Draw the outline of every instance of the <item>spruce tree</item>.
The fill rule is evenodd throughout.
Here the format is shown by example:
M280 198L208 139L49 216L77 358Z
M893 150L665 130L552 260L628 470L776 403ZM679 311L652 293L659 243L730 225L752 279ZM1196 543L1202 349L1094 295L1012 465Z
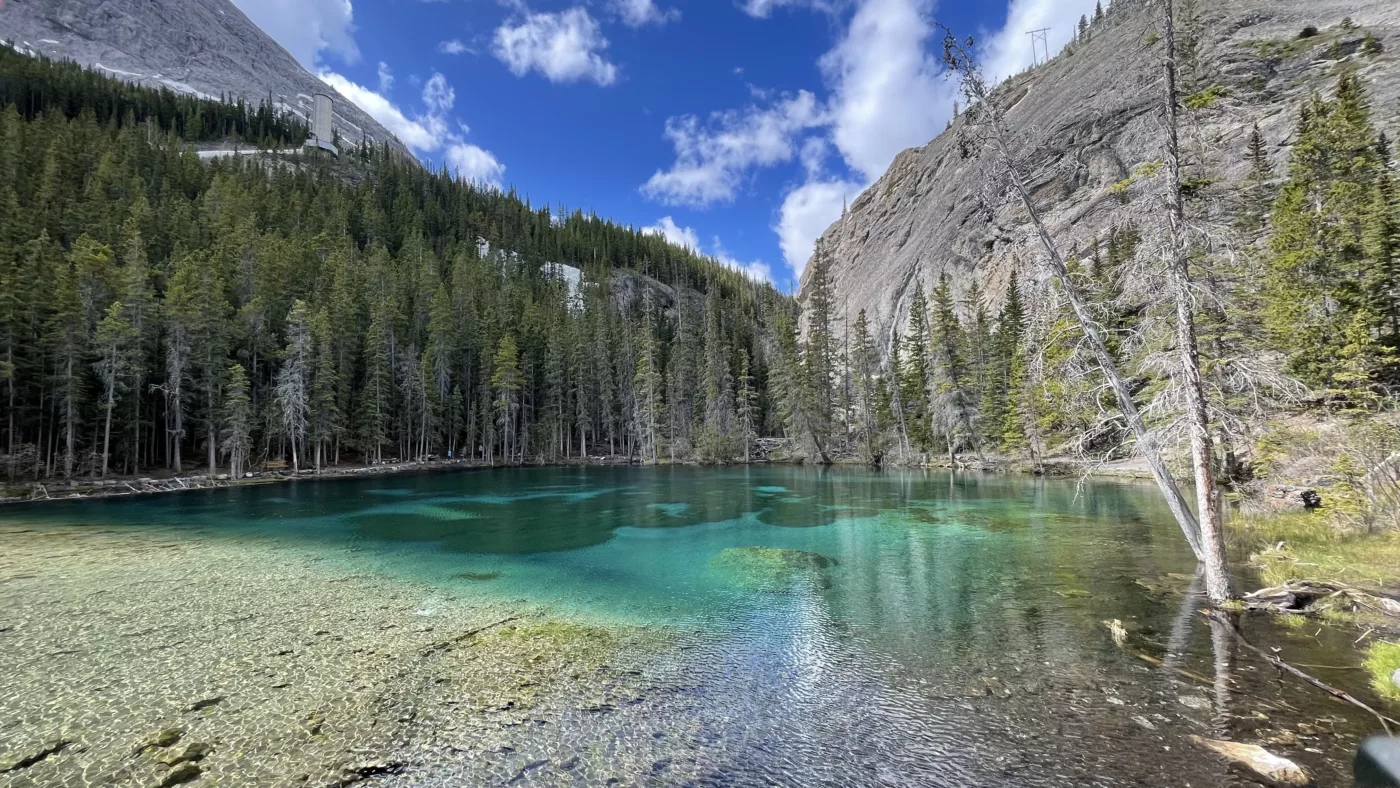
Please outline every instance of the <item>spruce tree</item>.
M292 457L293 473L300 470L300 458L305 454L299 450L304 446L309 427L311 403L310 398L310 383L314 360L314 342L311 326L312 315L305 302L297 299L287 317L285 330L287 342L276 378L274 406L282 433L288 440Z
M242 364L231 364L226 375L226 386L220 446L229 463L229 476L234 479L242 477L251 453L254 417L248 378Z
M491 379L491 386L494 393L493 409L502 440L503 454L507 462L515 462L517 416L519 408L519 395L522 384L519 362L519 351L513 334L506 334L499 340L492 361L493 373Z

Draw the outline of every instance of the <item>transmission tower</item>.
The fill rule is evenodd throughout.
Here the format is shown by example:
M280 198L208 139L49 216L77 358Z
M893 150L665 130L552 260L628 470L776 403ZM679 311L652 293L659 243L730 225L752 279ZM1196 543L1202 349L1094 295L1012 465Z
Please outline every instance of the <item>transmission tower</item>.
M1026 34L1031 36L1032 44L1033 66L1037 66L1044 62L1048 63L1050 59L1048 44L1047 34L1051 28L1043 28L1036 30L1028 31ZM1042 51L1044 55L1043 61L1040 58Z

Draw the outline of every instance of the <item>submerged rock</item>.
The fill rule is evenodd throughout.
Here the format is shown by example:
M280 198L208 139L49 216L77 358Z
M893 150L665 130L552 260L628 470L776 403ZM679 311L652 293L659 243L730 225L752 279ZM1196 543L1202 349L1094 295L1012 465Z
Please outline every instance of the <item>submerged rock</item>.
M738 547L724 549L710 561L711 567L734 577L738 584L744 587L771 590L787 587L798 576L822 570L837 564L835 560L817 553L788 549L757 547Z
M62 739L56 739L44 743L30 751L22 751L14 759L6 761L0 761L0 774L17 771L27 768L41 761L66 749L73 742Z
M199 761L206 757L213 749L208 743L194 742L187 745L181 752L168 752L157 757L158 761L172 767L177 766L182 763Z
M1272 754L1258 746L1220 740L1209 739L1192 735L1191 741L1228 759L1235 765L1243 768L1273 785L1282 786L1308 786L1313 785L1312 779L1304 769L1292 761Z
M225 699L222 695L199 700L184 709L186 713L204 710L223 703Z
M160 730L136 746L136 752L140 753L153 748L162 748L171 746L177 743L183 735L184 729L177 727L173 727Z
M202 769L194 763L186 761L173 767L158 784L159 788L166 788L188 782L200 776Z
M500 578L502 573L494 571L489 572L463 572L453 575L453 578L475 582L485 582L494 580Z

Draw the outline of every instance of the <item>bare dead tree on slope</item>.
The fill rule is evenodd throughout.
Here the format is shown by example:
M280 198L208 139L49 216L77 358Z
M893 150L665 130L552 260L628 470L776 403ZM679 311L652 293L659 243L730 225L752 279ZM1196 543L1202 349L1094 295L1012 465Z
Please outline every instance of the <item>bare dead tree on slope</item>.
M972 134L975 145L991 148L1000 159L1005 180L1025 209L1047 258L1051 269L1084 333L1084 339L1112 390L1125 420L1137 443L1137 450L1147 464L1185 538L1202 564L1223 566L1223 562L1206 561L1200 525L1167 467L1155 435L1148 428L1128 386L1105 342L1102 328L1070 273L1065 256L1049 231L1033 198L1025 167L1014 151L1002 109L969 49L972 44L970 38L965 43L945 27L944 60L949 69L958 75L968 108L964 115L965 129Z

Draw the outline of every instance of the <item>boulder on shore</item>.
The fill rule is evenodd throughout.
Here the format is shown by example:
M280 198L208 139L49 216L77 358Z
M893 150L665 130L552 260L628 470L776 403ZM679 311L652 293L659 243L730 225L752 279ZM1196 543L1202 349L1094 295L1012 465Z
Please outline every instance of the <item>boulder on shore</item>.
M1271 785L1293 787L1311 786L1315 783L1304 769L1292 761L1271 753L1259 746L1206 738L1192 735L1191 741L1228 759L1231 763L1248 771L1254 776L1262 779Z

